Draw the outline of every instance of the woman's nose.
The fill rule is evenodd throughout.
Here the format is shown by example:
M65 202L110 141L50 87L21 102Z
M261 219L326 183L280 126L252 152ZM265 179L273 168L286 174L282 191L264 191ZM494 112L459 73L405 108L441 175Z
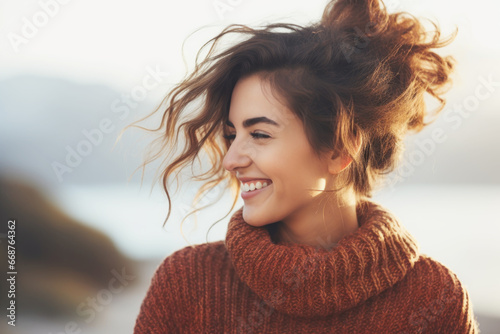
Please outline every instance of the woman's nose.
M251 158L251 154L249 154L249 147L243 143L238 142L234 139L233 142L229 148L223 160L223 167L227 170L231 172L238 168L246 167L250 165L252 160Z

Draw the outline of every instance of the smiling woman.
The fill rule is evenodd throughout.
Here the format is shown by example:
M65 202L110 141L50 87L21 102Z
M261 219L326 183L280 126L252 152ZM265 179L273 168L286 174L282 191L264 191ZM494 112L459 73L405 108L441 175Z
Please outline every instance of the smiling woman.
M424 96L426 92L439 101L441 110L445 102L441 95L453 66L453 61L432 51L449 43L453 37L441 41L439 29L426 31L420 21L407 13L388 14L382 2L374 0L339 0L328 2L320 22L304 27L292 24L270 24L260 30L233 24L211 40L213 44L204 61L166 96L167 106L157 131L159 147L144 164L167 155L161 174L170 209L169 178L174 172L192 164L201 152L207 153L211 163L207 172L192 177L205 182L198 195L224 182L234 193L233 211L240 190L245 204L231 215L225 240L186 247L167 257L156 271L136 321L135 333L234 333L238 332L285 333L345 333L477 333L477 328L468 294L454 273L442 264L419 252L418 245L394 214L371 199L373 192L383 185L384 177L398 166L406 133L421 131L428 123ZM215 46L229 33L239 33L250 37L214 55ZM183 153L170 159L181 132L186 141ZM199 99L203 101L199 112L184 115L190 103Z
M269 88L257 73L240 79L233 90L228 118L239 119L236 128L230 120L225 123L233 129L238 129L239 134L224 135L232 143L223 160L223 165L225 169L235 174L244 187L241 197L246 201L243 210L243 217L247 223L253 226L263 226L273 222L281 221L279 233L274 237L281 237L298 242L316 246L319 235L326 236L332 242L337 242L343 235L353 232L358 226L355 210L355 196L351 193L350 199L340 196L340 188L336 192L337 200L328 202L328 198L331 194L335 176L341 173L352 161L341 156L331 160L335 152L325 152L319 157L310 145L301 120L277 100L273 97ZM255 191L259 186L259 180L268 180L265 187ZM317 208L322 201L327 209L318 212ZM341 199L344 205L338 205ZM267 115L259 117L263 112ZM241 130L238 124L242 124Z

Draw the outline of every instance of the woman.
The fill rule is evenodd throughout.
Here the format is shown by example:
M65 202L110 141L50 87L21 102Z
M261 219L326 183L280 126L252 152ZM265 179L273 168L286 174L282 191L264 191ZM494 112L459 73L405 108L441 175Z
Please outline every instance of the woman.
M406 13L388 14L381 1L341 0L329 2L319 23L305 27L289 24L273 24L258 30L238 25L230 26L212 40L213 45L205 59L192 74L172 91L158 131L162 133L159 150L150 160L163 156L166 149L174 149L181 129L186 140L184 151L163 167L163 183L170 203L167 182L173 172L193 163L200 152L206 153L212 162L211 169L196 179L207 180L198 195L226 180L231 189L240 192L245 204L231 215L225 240L186 247L169 255L157 269L137 318L134 333L478 333L477 326L467 292L453 273L443 265L419 252L416 242L391 212L371 199L373 191L383 183L383 176L395 169L402 152L404 136L410 131L417 132L427 125L424 92L437 98L443 108L442 89L448 83L453 59L441 57L431 50L449 44L453 37L441 42L437 25L432 33L425 30L418 20ZM215 55L212 50L222 37L234 31L250 37ZM181 113L201 97L202 107L187 116Z

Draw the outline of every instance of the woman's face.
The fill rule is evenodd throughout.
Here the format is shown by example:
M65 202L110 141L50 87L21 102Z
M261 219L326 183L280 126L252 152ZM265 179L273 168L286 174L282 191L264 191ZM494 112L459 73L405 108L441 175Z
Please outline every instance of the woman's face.
M332 177L328 169L327 157L320 159L315 155L306 137L302 123L293 113L273 97L267 83L263 83L258 75L254 74L237 82L232 94L228 123L225 127L225 135L232 135L231 145L223 161L224 168L236 175L239 179L243 178L271 180L270 185L259 190L250 198L244 199L243 218L250 225L261 226L282 220L287 224L298 223L317 209L319 191L311 191L307 189L325 190ZM249 120L264 117L270 121L253 122Z

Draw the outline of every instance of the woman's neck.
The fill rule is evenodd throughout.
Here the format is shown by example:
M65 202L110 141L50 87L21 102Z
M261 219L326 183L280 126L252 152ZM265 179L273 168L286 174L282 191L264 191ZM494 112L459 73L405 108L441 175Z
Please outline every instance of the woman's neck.
M328 201L322 199L318 201L319 204L314 206L314 210L310 207L296 211L294 214L279 222L276 227L276 234L275 238L279 242L304 244L330 249L336 245L340 239L356 230L359 226L356 211L356 200L352 195L349 200L340 202L337 198L333 198Z

